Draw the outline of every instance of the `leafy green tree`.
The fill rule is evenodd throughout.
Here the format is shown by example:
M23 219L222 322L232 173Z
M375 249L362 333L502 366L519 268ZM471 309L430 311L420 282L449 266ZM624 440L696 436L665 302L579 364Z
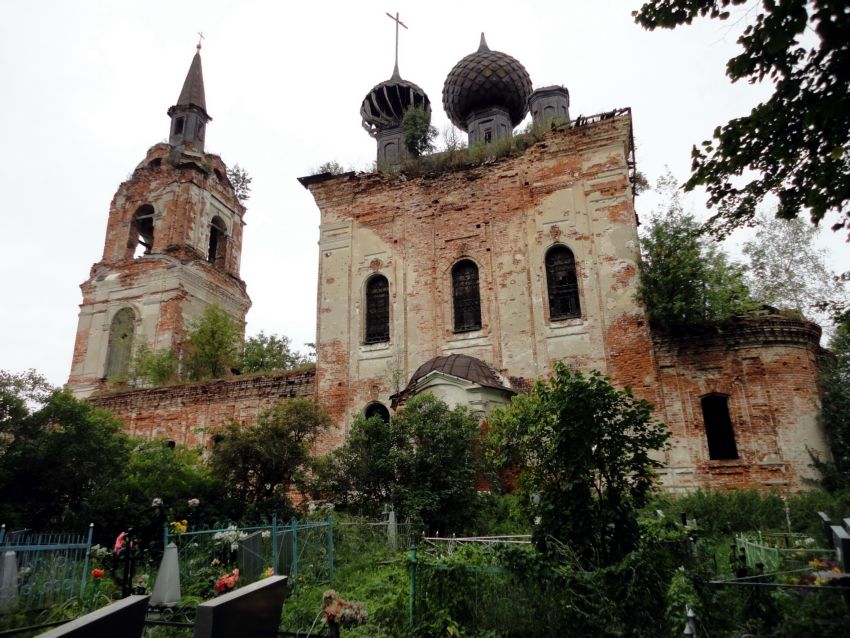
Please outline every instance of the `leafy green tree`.
M322 164L316 169L312 172L315 174L319 174L328 173L332 175L340 175L346 172L344 168L338 161L334 160L330 160Z
M252 179L246 170L241 167L236 163L232 168L228 168L226 172L232 186L237 199L243 206L250 197Z
M321 407L309 400L298 398L282 402L262 412L257 418L256 424L243 425L235 422L226 425L220 433L210 459L212 473L225 484L231 503L249 506L244 511L252 517L289 507L287 492L292 487L304 487L312 463L311 448L318 435L330 425L330 419Z
M647 401L635 399L629 389L617 390L607 378L596 372L586 376L556 362L549 382L538 381L531 394L515 396L510 406L496 409L489 419L491 450L502 466L518 470L520 491L529 519L533 524L533 541L539 550L552 554L564 543L584 562L599 566L614 564L636 547L640 537L637 520L638 511L649 501L656 483L656 471L663 464L651 456L652 452L663 449L669 436L666 426L653 418L651 405Z
M747 280L753 298L762 303L784 309L791 309L824 325L828 320L821 308L846 305L846 295L843 284L828 266L826 251L818 249L814 243L819 230L798 218L786 220L762 214L755 218L758 224L755 238L743 244L743 252L750 259Z
M823 484L826 489L833 491L843 488L850 488L850 313L846 313L840 322L830 345L834 358L827 363L823 376L822 421L830 446L833 459L829 463L818 460L818 464L823 476Z
M725 72L733 82L744 79L753 84L767 79L775 85L772 97L754 107L749 115L733 119L714 131L713 139L692 150L692 174L685 189L706 186L710 206L718 208L710 223L714 231L722 236L753 219L758 204L770 193L778 198L777 216L789 220L807 211L815 224L831 211L842 216L832 230L846 227L850 213L850 94L850 19L845 0L787 0L752 3L758 9L738 40L743 52L728 61ZM650 0L633 14L637 23L647 29L676 28L702 16L727 21L733 7L745 4L748 0Z
M408 108L404 113L402 121L402 128L404 136L404 143L407 150L415 157L432 152L435 148L434 141L439 133L436 128L431 125L431 112L420 106Z
M77 400L68 392L56 391L47 398L42 406L34 410L27 406L26 399L32 396L42 398L46 384L39 382L36 375L29 380L19 379L24 384L17 389L5 388L0 399L4 407L0 441L0 519L9 525L24 526L37 529L56 528L79 528L88 526L88 505L109 494L120 480L130 452L127 437L121 433L122 424L109 413Z
M306 362L298 352L293 352L290 345L290 340L287 336L267 335L262 331L257 334L245 340L241 363L241 370L246 373L261 372L270 372L295 369Z
M189 328L187 338L187 375L190 380L201 380L228 376L232 368L238 364L242 339L241 329L239 325L216 305L206 306L202 317Z
M384 505L391 504L399 516L423 524L431 532L449 533L463 531L469 526L471 510L476 498L475 480L478 463L475 455L480 433L477 419L464 407L449 408L445 402L426 394L411 398L387 424L378 417L367 419L361 415L355 417L347 443L333 454L335 498L344 504L372 514L379 512Z
M153 351L146 343L142 343L135 351L131 365L131 377L136 384L158 387L179 382L179 361L175 352L169 348Z
M666 212L652 217L641 240L642 256L638 296L645 306L651 323L662 329L673 331L717 323L752 310L757 306L751 299L745 282L743 269L730 261L724 252L701 234L699 225L693 216L684 212L674 179L669 174L659 180L659 189L667 199Z

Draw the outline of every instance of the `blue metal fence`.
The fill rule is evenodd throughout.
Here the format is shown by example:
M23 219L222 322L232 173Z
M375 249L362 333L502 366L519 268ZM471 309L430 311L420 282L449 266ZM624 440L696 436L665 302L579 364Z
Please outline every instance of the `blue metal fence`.
M64 603L68 600L82 594L88 578L89 559L93 530L93 525L83 534L61 533L38 533L27 530L7 532L4 525L0 529L0 553L14 552L16 561L18 597L20 604L28 608L41 608Z

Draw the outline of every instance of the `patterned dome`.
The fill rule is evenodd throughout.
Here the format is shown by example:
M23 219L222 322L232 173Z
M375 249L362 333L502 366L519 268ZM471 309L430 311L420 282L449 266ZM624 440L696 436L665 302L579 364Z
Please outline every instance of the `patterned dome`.
M430 115L431 109L430 102L426 93L418 85L401 79L397 66L390 79L377 85L367 94L362 103L360 111L363 127L374 137L378 130L400 126L405 110L410 107L423 107Z
M494 107L504 107L509 113L513 126L520 123L527 112L527 99L532 91L532 83L528 73L521 63L511 56L501 52L489 50L483 33L478 51L465 57L456 64L447 77L443 89L443 106L450 119L459 129L467 130L467 118L473 111Z

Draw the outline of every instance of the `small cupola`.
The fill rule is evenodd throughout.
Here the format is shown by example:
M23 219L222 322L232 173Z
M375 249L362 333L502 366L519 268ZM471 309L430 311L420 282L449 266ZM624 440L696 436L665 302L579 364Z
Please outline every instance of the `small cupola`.
M514 128L522 121L528 111L528 99L532 92L532 84L529 74L520 62L508 54L490 50L482 32L478 50L460 60L449 73L443 86L443 106L450 120L459 128L469 133L469 144L486 143L511 136Z
M199 41L196 53L193 59L178 100L176 104L168 109L168 114L171 119L171 128L169 138L169 144L174 147L183 146L202 153L204 149L205 129L207 122L212 120L206 110L204 85L200 53L201 45Z
M394 165L409 156L404 141L402 122L405 113L409 108L416 107L422 108L430 119L431 105L427 94L417 85L401 78L398 63L398 26L406 27L398 18L398 14L394 15L386 14L396 22L396 36L395 65L391 78L374 86L362 101L360 112L363 127L377 142L377 161Z

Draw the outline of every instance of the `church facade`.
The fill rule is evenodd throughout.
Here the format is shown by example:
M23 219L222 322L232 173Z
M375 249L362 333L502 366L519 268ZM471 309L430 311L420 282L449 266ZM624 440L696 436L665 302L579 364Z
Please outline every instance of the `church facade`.
M829 454L819 424L818 362L820 329L814 324L770 314L731 322L722 330L672 336L653 330L636 296L640 255L633 184L635 170L631 112L627 108L571 121L569 92L559 85L534 89L528 71L514 57L490 49L482 35L480 47L451 69L443 89L443 108L482 160L439 164L412 161L404 141L402 118L411 107L429 116L432 104L421 87L401 77L397 64L390 79L375 86L360 105L364 128L376 139L379 172L305 176L299 181L314 196L320 215L315 373L288 373L183 386L100 394L90 400L119 414L133 435L165 437L190 445L209 445L216 429L232 418L247 422L276 400L311 395L328 409L335 425L316 446L320 453L343 444L355 413L388 417L416 393L430 392L454 405L466 405L481 418L548 375L555 360L584 371L598 370L652 403L673 434L661 478L670 490L710 487L800 488L814 474L809 453ZM169 110L172 121L170 144L156 145L116 195L110 211L104 255L85 282L70 387L82 397L105 388L106 379L122 371L138 342L153 348L178 347L187 325L212 303L241 323L250 304L239 270L243 214L220 159L203 151L203 129L208 121L198 55L176 105ZM513 130L531 112L534 133L515 140ZM487 153L501 144L511 152Z

